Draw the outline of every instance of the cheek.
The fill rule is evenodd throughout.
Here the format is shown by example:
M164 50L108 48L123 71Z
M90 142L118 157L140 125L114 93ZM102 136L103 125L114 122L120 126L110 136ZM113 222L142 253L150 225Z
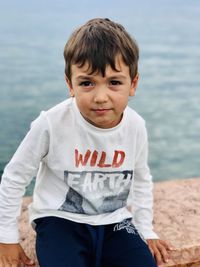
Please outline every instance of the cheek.
M119 96L119 97L115 99L115 103L116 109L121 110L122 110L127 106L128 102L128 96L124 97L125 96Z
M87 97L83 98L85 97L79 97L81 98L77 97L76 99L77 105L80 111L82 112L86 111L89 107L89 103L90 103L89 99Z

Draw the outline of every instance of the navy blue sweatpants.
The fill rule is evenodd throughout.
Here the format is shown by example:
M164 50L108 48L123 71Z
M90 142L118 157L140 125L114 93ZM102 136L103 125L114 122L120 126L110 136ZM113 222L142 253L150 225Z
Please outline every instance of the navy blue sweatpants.
M54 217L45 217L35 220L37 237L36 238L36 251L40 266L41 267L156 267L156 264L148 247L139 234L129 219L127 219L119 223L96 226L74 222L65 219Z

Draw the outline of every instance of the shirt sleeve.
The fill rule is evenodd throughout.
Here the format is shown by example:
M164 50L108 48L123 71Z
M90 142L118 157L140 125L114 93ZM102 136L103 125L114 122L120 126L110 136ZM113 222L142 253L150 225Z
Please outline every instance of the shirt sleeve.
M39 166L41 160L45 158L48 153L49 143L49 137L48 124L45 112L41 112L40 116L36 120L32 122L31 127L29 131L6 167L5 167L0 186L0 242L5 243L19 243L18 218L20 214L22 198L25 192L26 188L31 181L34 176L36 176Z
M144 126L144 130L142 134L143 144L139 150L136 160L134 173L133 194L133 204L132 208L133 216L132 222L141 234L145 239L157 239L158 235L153 231L153 187L152 177L148 165L148 143L146 129Z

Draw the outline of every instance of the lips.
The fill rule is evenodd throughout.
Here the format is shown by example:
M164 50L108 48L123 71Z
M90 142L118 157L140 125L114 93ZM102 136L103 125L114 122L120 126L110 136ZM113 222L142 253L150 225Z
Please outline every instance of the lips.
M96 109L92 109L92 111L99 115L103 115L110 111L111 110L113 109L109 108L98 108Z

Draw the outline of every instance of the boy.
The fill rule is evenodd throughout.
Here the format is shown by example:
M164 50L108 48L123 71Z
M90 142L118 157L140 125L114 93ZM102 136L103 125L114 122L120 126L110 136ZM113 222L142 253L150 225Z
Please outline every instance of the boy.
M151 267L156 266L154 257L159 264L167 260L169 247L164 241L160 241L152 229L152 182L147 163L147 136L144 121L136 112L127 106L129 96L134 96L139 78L138 71L139 50L136 43L121 25L106 19L93 19L75 31L67 42L64 50L66 79L70 92L71 98L44 112L32 123L32 127L8 165L6 166L2 179L0 194L0 266L19 266L20 262L26 266L35 265L27 257L18 243L17 218L20 212L20 203L26 187L30 182L33 176L37 174L36 184L33 196L33 202L30 207L30 219L36 230L36 252L41 267L101 267Z

